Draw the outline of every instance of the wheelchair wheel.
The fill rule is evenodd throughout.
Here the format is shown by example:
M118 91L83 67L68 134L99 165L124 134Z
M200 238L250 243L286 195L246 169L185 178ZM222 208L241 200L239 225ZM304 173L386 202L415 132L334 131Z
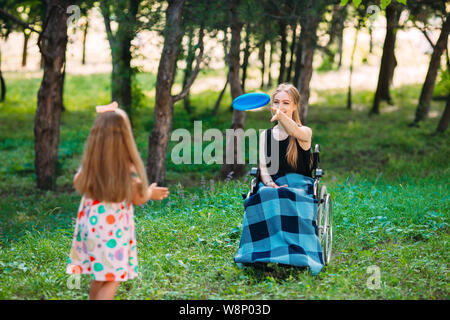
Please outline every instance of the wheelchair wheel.
M318 197L318 206L317 211L316 224L318 228L318 236L321 243L322 243L323 234L324 228L324 216L323 218L324 213L325 197L327 193L327 189L325 185L321 185Z
M333 241L332 232L332 203L331 199L330 194L327 193L325 197L323 212L324 225L322 241L322 245L324 256L324 261L327 266L331 260L332 246L332 239Z
M316 222L318 229L318 236L322 247L324 259L324 263L327 265L331 259L332 243L332 211L331 198L327 191L326 185L322 185L320 189L318 201L319 201L318 206L317 213Z

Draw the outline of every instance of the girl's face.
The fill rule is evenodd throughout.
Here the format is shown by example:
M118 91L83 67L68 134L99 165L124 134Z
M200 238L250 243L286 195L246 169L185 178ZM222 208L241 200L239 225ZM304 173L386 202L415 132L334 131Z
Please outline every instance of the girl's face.
M280 109L281 112L285 113L288 117L292 118L292 115L296 107L293 102L290 96L287 92L283 91L281 91L275 95L273 99L273 104L272 102L273 107Z

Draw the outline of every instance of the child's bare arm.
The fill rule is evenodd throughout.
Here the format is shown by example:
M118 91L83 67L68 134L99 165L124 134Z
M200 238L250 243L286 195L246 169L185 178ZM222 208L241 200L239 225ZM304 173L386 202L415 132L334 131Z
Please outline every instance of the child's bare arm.
M134 185L133 183L133 196L132 203L135 205L140 205L145 203L149 201L150 200L163 200L163 199L168 197L169 193L168 189L164 187L157 187L156 183L151 184L146 191L146 195L142 195L139 190L139 186L136 182Z
M74 176L73 181L74 185L77 179L78 179L80 174L80 170L78 171L77 172Z
M147 188L146 193L147 194L142 195L140 191L140 188L139 183L133 183L133 190L132 192L133 196L132 201L133 205L140 205L146 203L149 199L149 191Z

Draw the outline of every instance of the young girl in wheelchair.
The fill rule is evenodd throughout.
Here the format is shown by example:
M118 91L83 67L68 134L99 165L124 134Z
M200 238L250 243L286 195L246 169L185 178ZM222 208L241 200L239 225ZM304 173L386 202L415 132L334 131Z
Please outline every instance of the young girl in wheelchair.
M252 189L246 197L244 203L245 213L243 219L243 226L239 248L235 256L235 262L243 265L265 263L272 263L302 267L309 267L313 275L319 274L325 263L317 226L317 210L319 202L315 196L314 188L316 184L312 177L313 161L311 150L312 129L302 124L299 111L300 95L297 89L292 84L280 84L272 95L272 102L271 109L272 115L271 122L278 121L274 127L263 131L260 136L259 171L252 183Z
M272 104L271 108L272 116L270 122L279 121L274 127L263 131L260 137L260 152L259 156L260 164L260 180L267 186L275 188L285 187L288 185L279 186L274 182L278 177L291 172L301 174L308 177L312 177L311 169L312 165L311 149L312 131L309 127L302 125L299 112L300 95L296 87L291 84L284 83L279 85L272 95ZM269 156L271 159L271 168L267 167ZM278 148L272 149L275 144L278 144ZM278 155L274 151L278 150Z

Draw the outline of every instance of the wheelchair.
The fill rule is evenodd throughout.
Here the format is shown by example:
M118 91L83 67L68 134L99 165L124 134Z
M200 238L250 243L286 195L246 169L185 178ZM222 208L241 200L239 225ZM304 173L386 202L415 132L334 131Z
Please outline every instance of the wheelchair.
M322 247L325 266L328 265L331 259L333 234L332 221L332 200L325 184L319 185L320 179L324 175L324 171L319 167L320 157L319 158L320 148L317 143L312 154L313 160L312 171L314 175L313 196L318 202L316 220L316 232ZM253 167L250 172L250 175L254 177L251 181L251 190L246 194L241 194L244 200L257 192L258 186L261 181L259 168Z

